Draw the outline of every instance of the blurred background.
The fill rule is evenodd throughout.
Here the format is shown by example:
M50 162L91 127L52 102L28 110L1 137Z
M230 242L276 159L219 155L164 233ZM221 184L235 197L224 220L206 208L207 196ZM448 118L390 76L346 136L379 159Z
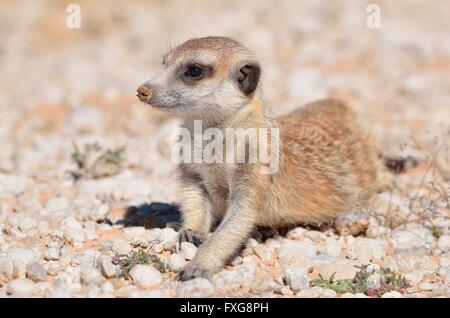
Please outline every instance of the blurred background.
M368 130L372 131L387 154L396 155L403 154L412 155L426 163L403 178L405 194L424 180L449 183L450 95L450 22L448 17L450 1L376 1L380 8L381 28L368 28L365 23L370 14L366 10L371 1L273 1L265 0L233 1L176 1L170 0L90 1L0 0L0 180L0 198L4 211L21 205L25 210L36 210L51 197L62 194L87 200L93 197L116 202L147 201L176 202L175 173L167 140L176 124L174 119L156 114L136 100L135 91L138 85L148 79L161 63L161 56L170 48L190 38L211 35L234 37L253 50L262 60L264 93L275 114L281 114L307 102L326 97L338 97L351 104L358 113ZM70 29L66 26L67 8L73 2L81 7L81 28ZM97 151L106 157L107 168L90 168L84 152ZM96 143L98 150L85 149L84 145ZM80 180L74 187L73 179Z

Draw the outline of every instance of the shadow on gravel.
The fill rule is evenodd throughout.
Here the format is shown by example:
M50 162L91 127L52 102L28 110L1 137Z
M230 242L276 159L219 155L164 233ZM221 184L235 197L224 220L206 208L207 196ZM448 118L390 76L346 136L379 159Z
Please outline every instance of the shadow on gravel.
M173 204L169 204L158 202L154 202L150 204L144 204L137 206L130 206L127 208L123 219L117 222L117 224L122 224L127 227L136 226L142 226L148 229L153 228L159 228L170 227L176 230L179 228L179 224L181 224L181 216L179 206Z
M115 223L127 227L138 226L142 226L148 229L169 227L178 231L180 228L182 223L180 207L178 205L159 202L148 203L137 206L130 206L126 208L123 218ZM333 225L331 224L324 224L320 226L316 226L304 224L298 224L279 228L265 227L256 227L251 236L263 241L279 236L286 236L287 232L299 226L304 227L311 230L323 231ZM214 231L219 224L216 224L212 230Z

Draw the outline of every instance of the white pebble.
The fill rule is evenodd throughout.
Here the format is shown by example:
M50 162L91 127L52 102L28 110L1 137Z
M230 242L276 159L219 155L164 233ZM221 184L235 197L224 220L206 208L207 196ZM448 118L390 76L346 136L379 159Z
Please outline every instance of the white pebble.
M20 221L19 228L21 231L26 232L36 227L37 226L37 222L34 218L28 217L26 217Z
M117 265L113 264L110 257L103 255L97 259L98 265L103 275L107 278L114 278L120 275L121 271L121 269L119 265Z
M44 253L44 259L47 260L58 260L60 256L60 251L58 248L52 247L50 248L48 248Z
M186 263L185 258L181 256L178 254L172 254L169 258L168 262L168 266L170 270L174 272L178 272L182 270Z
M442 235L439 239L437 244L440 249L444 251L450 250L450 235Z
M303 289L309 288L309 284L308 269L304 268L298 268L292 267L286 269L286 284L290 286L293 291L297 292Z
M135 285L141 288L149 288L153 286L159 285L162 281L162 277L161 273L152 266L148 265L140 265L140 264L133 267L129 274L132 278Z
M381 298L402 298L404 297L400 292L396 291L392 291L388 292L382 295Z
M59 212L68 209L70 206L70 202L68 198L63 196L61 197L54 198L49 200L45 206L45 210L50 213Z
M177 298L203 298L212 296L214 292L214 288L210 281L206 279L202 278L197 278L192 280L184 282L178 287L177 292Z
M80 273L81 279L85 284L89 284L91 283L98 284L105 280L104 279L100 272L94 267L92 266L82 265L80 268Z
M10 295L19 296L24 296L31 295L33 292L35 285L35 284L32 280L28 279L24 278L26 279L16 279L9 282L6 286L6 293Z
M182 242L181 244L180 251L180 255L184 257L187 260L192 260L196 254L197 250L197 248L194 244L187 242Z

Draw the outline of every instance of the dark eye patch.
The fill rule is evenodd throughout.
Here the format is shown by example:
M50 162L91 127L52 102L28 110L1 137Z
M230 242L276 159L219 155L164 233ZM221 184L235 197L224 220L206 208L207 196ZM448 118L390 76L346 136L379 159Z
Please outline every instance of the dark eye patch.
M187 63L187 64L180 67L178 71L182 80L187 84L193 85L194 84L199 81L203 79L211 76L213 72L213 70L211 66L203 65L199 63L195 63L194 62L190 63Z

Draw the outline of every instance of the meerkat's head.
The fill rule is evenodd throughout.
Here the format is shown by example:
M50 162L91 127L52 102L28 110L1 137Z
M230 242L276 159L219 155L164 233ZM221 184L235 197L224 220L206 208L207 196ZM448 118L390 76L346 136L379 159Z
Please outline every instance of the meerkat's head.
M246 48L238 42L232 39L221 37L207 37L203 38L192 39L180 45L164 56L161 69L154 78L143 84L137 89L138 99L162 111L196 114L222 115L232 112L249 103L253 97L258 85L260 74L260 66L254 55Z

